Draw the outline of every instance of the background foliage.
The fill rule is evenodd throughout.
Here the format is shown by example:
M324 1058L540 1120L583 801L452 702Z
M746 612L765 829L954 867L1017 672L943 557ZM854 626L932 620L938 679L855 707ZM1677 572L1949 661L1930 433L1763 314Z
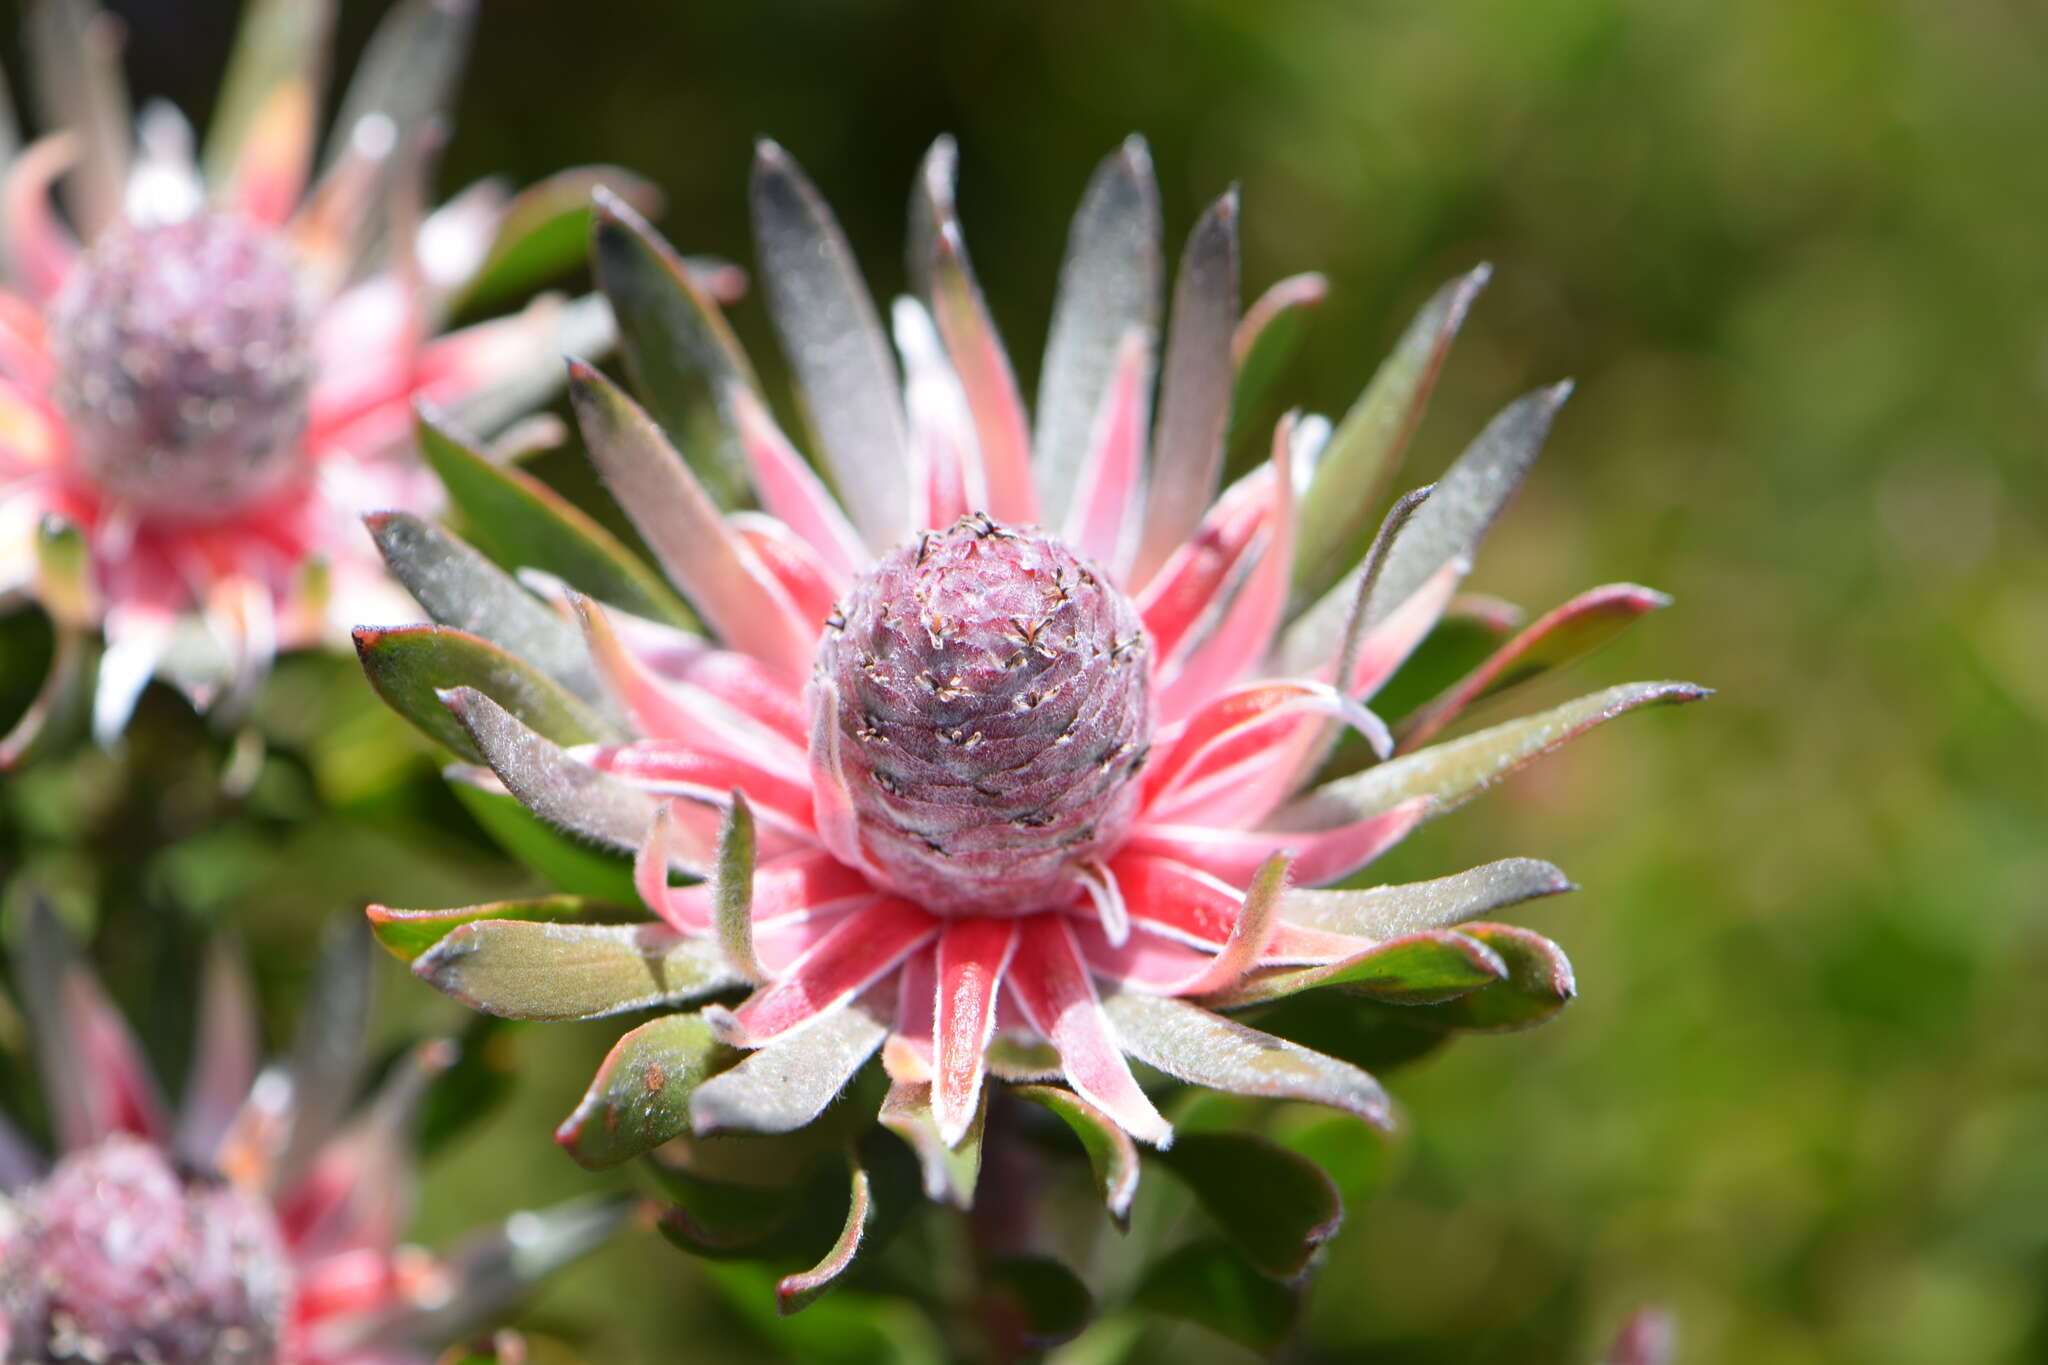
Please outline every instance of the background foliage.
M1469 1042L1393 1079L1413 1121L1389 1183L1354 1209L1323 1270L1292 1359L1534 1363L1590 1360L1627 1307L1649 1298L1676 1308L1690 1361L2004 1362L2048 1355L2048 837L2048 248L2046 11L2018 0L1440 0L1426 4L1205 0L1091 5L491 0L443 181L605 159L648 173L670 196L662 226L683 249L749 259L743 183L754 134L782 140L831 197L881 293L900 286L903 206L914 162L937 131L960 137L965 225L996 313L1030 370L1072 201L1094 160L1134 128L1151 137L1172 233L1232 178L1243 183L1248 289L1303 268L1326 270L1334 287L1289 384L1299 402L1337 413L1432 286L1483 258L1497 267L1417 443L1417 479L1439 466L1507 397L1567 373L1581 382L1527 491L1495 533L1473 584L1543 609L1589 582L1635 577L1679 599L1571 680L1689 676L1723 689L1710 707L1631 718L1434 827L1382 865L1389 879L1428 876L1508 853L1555 859L1585 887L1529 916L1574 953L1583 999L1544 1030ZM147 699L124 766L100 755L12 781L0 799L0 858L57 886L173 1075L187 1036L188 962L204 927L230 924L250 943L282 1026L320 918L372 898L453 905L522 885L440 789L428 754L344 665L300 660L279 675L263 719L277 747L246 802L214 795L222 747L167 694ZM527 1318L602 1361L866 1354L882 1337L770 1324L718 1294L704 1270L643 1232L558 1281ZM592 1185L547 1139L614 1030L601 1024L508 1034L519 1082L506 1111L436 1151L418 1219L428 1237ZM135 81L203 114L230 27L231 0L125 0ZM0 715L25 702L47 644L33 619L0 623ZM391 965L383 1001L393 1032L463 1022ZM1236 1359L1216 1338L1154 1329L1132 1359ZM343 49L353 52L383 5L343 4ZM736 311L757 356L773 355L756 303ZM1130 1345L1114 1323L1068 1358ZM586 478L569 452L543 468L570 485Z

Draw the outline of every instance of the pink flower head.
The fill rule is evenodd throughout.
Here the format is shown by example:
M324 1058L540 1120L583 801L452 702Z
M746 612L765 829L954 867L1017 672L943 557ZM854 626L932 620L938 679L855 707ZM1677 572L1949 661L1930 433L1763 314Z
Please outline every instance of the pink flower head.
M38 4L29 37L54 130L6 161L0 180L0 601L24 595L41 603L59 625L59 661L42 700L0 749L0 764L21 756L69 685L91 675L80 654L93 634L104 639L92 716L102 743L120 734L144 684L161 673L203 707L245 699L277 651L338 639L349 624L389 617L399 604L357 519L371 506L438 507L440 491L410 451L413 404L425 400L487 426L500 425L550 389L562 346L604 346L609 324L600 307L545 298L517 315L435 335L504 245L499 229L554 216L588 192L588 172L540 186L519 201L483 182L432 214L422 210L442 109L459 69L474 6L469 0L400 5L349 93L333 141L317 164L314 126L331 6L310 3L293 19L260 14L242 40L202 157L182 116L162 101L146 105L130 131L118 74L118 25L87 0Z
M0 1119L0 1351L8 1360L84 1360L171 1365L425 1365L439 1344L500 1311L528 1284L599 1243L620 1222L621 1206L601 1200L519 1215L442 1256L401 1242L413 1190L412 1127L425 1086L455 1058L452 1044L428 1043L399 1064L370 1103L351 1114L368 1019L367 960L360 937L336 940L292 1058L261 1068L250 987L232 953L214 954L182 1114L170 1115L133 1036L46 909L36 907L20 979L31 1012L60 1155L49 1169L11 1126Z
M775 145L762 147L753 181L761 277L817 438L815 470L770 416L720 317L630 212L601 206L595 256L621 317L661 313L675 333L622 336L636 373L673 352L699 357L759 507L722 508L716 446L679 456L655 421L594 369L572 365L571 391L593 460L703 628L689 632L570 593L581 642L497 570L469 562L466 594L449 591L447 537L392 561L450 629L358 638L374 683L430 731L447 725L398 664L440 650L460 747L489 765L466 775L584 838L636 852L636 884L655 924L574 925L567 902L371 914L394 947L430 942L413 969L456 998L508 1016L573 1017L724 996L628 1033L559 1139L597 1165L686 1132L783 1131L809 1123L877 1051L893 1086L883 1117L921 1147L931 1192L966 1198L949 1157L980 1130L988 1080L1061 1081L1108 1142L1169 1144L1173 1129L1131 1059L1181 1080L1244 1093L1319 1101L1386 1125L1388 1098L1364 1070L1223 1015L1320 986L1406 1003L1460 1002L1459 1026L1502 1027L1543 1018L1572 993L1570 969L1554 946L1528 931L1470 920L1568 885L1550 865L1520 858L1421 884L1332 891L1428 818L1580 730L1639 704L1700 695L1686 684L1635 684L1429 748L1422 745L1461 709L1663 601L1633 585L1594 590L1502 643L1498 655L1391 731L1369 703L1446 614L1502 616L1455 598L1479 540L1535 456L1565 387L1511 405L1434 486L1403 498L1373 535L1392 462L1484 269L1437 295L1345 422L1287 417L1226 485L1227 432L1276 321L1321 290L1288 280L1239 317L1234 194L1194 227L1160 346L1161 259L1156 195L1144 146L1134 138L1091 181L1069 240L1036 407L1028 412L967 263L952 205L952 145L934 148L912 204L915 297L895 304L893 351L840 233L811 184Z

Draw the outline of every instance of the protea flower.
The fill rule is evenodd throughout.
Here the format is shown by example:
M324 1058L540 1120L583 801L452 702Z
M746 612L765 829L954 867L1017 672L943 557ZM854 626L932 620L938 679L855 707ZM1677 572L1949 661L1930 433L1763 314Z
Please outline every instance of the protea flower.
M411 0L396 7L346 97L332 142L316 173L314 127L332 5L325 0L256 0L201 160L186 121L168 103L148 103L129 133L115 22L87 0L38 0L27 35L52 132L17 153L1 138L0 231L6 259L0 302L0 601L26 592L59 626L58 662L42 700L0 749L0 763L19 756L71 686L90 677L88 640L104 633L92 722L102 742L119 735L145 682L161 671L202 707L246 696L276 652L339 637L348 624L389 618L384 578L357 520L370 507L435 508L438 487L408 450L411 404L424 398L494 428L552 387L561 347L605 344L603 309L546 298L519 314L434 336L453 307L475 301L472 285L509 286L500 265L537 230L583 210L594 172L571 172L513 199L498 184L479 183L431 215L421 211L442 109L459 71L473 0ZM51 198L59 183L67 191L68 225Z
M676 357L690 357L729 424L759 509L718 506L719 446L679 457L656 422L595 369L573 363L569 388L594 462L703 629L593 538L573 633L514 581L445 534L407 517L371 519L398 573L449 628L357 633L372 680L393 704L488 767L460 770L582 838L636 853L635 882L655 924L573 924L589 906L562 898L452 911L371 911L420 976L480 1009L524 1017L584 1016L721 996L628 1033L558 1137L583 1161L612 1162L685 1132L786 1131L808 1124L878 1050L892 1085L882 1116L921 1149L932 1194L968 1197L990 1076L1027 1083L1105 1151L1174 1135L1130 1060L1203 1087L1324 1102L1385 1126L1389 1101L1370 1073L1220 1014L1326 986L1406 1004L1456 1001L1420 1021L1506 1028L1547 1016L1574 988L1563 954L1528 930L1468 921L1568 885L1551 865L1517 858L1424 884L1332 891L1422 822L1580 730L1640 704L1700 696L1689 684L1635 684L1429 748L1422 745L1472 701L1573 654L1664 599L1631 584L1595 590L1538 621L1393 731L1368 708L1382 685L1451 610L1510 629L1500 606L1455 599L1476 545L1536 454L1565 386L1512 404L1434 486L1399 500L1375 538L1376 504L1483 267L1436 296L1345 422L1284 418L1252 470L1220 490L1235 384L1270 363L1283 318L1320 284L1286 280L1239 319L1234 193L1203 215L1183 255L1162 350L1158 204L1144 145L1134 138L1094 175L1069 239L1036 406L1029 416L970 271L953 211L951 143L934 148L913 197L911 272L921 292L894 305L895 356L826 206L782 150L763 145L753 181L761 279L816 435L816 471L777 427L716 310L628 209L601 205L595 253L631 366L672 430L688 424ZM509 533L561 508L507 482L493 506L514 564L572 574L567 553ZM1113 1209L1128 1206L1129 1184L1104 1180Z
M597 1199L515 1216L442 1256L401 1242L413 1189L412 1119L427 1084L454 1059L451 1043L431 1042L397 1063L377 1094L351 1115L368 1018L367 961L360 936L335 943L290 1058L261 1069L250 988L232 952L213 955L182 1115L171 1116L130 1032L46 909L36 910L19 976L32 1017L59 1155L48 1169L12 1124L0 1119L0 1356L12 1360L120 1365L396 1365L433 1360L433 1347L509 1306L530 1283L600 1243L620 1221L620 1205Z

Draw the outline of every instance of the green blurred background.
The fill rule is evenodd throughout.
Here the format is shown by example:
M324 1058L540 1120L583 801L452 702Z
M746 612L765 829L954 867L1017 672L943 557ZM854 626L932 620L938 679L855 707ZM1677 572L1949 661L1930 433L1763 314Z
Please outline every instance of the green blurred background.
M2048 75L2048 10L2025 0L1490 0L1036 4L490 0L444 170L444 187L602 158L645 172L669 195L662 226L683 249L749 259L744 186L754 136L784 142L829 196L883 296L900 288L904 201L915 161L939 131L961 141L963 218L985 286L1030 382L1070 207L1095 160L1132 129L1150 137L1174 236L1229 182L1243 186L1247 290L1313 267L1333 284L1289 387L1295 401L1337 414L1432 287L1481 259L1497 266L1410 457L1419 483L1511 396L1566 374L1580 383L1530 484L1491 539L1473 584L1540 610L1597 581L1637 579L1678 599L1560 685L1684 676L1722 689L1707 706L1626 718L1424 833L1382 866L1390 879L1433 875L1509 853L1554 859L1585 888L1527 915L1574 955L1583 998L1540 1031L1465 1042L1393 1080L1412 1121L1391 1183L1350 1212L1288 1359L1541 1364L1591 1360L1631 1305L1669 1304L1689 1362L2015 1362L2048 1359L2048 856ZM345 666L287 667L267 711L282 746L248 802L227 809L211 791L205 733L169 695L147 699L126 771L102 757L20 778L4 801L1 853L106 910L95 953L170 1065L187 1037L179 973L203 924L233 924L250 943L282 1029L318 918L369 899L454 904L521 884L438 789L427 752L372 706ZM804 1348L719 1296L698 1266L639 1233L556 1282L525 1318L603 1362L796 1358ZM547 1139L616 1026L525 1031L510 1109L436 1153L421 1197L420 1233L436 1239L509 1208L592 1188ZM203 115L229 32L232 0L128 0L133 77ZM392 1033L462 1020L386 963L383 1002ZM8 715L25 699L41 643L16 620L0 668ZM1146 1336L1133 1359L1241 1359L1191 1328ZM352 59L383 5L343 4L342 53ZM772 370L765 318L751 302L737 320Z

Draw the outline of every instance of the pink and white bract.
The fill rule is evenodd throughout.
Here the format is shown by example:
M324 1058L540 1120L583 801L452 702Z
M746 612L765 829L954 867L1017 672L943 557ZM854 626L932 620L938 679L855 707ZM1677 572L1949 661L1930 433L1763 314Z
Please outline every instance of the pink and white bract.
M597 306L545 298L521 313L436 337L437 328L490 258L516 201L529 228L541 196L583 198L591 180L553 182L514 202L497 184L477 184L431 215L422 206L443 108L460 68L473 0L418 0L398 6L349 92L330 148L316 164L315 126L332 5L322 0L255 0L202 158L182 115L154 101L129 128L116 21L86 0L38 0L28 32L51 132L3 161L0 236L6 245L0 301L0 601L26 594L59 624L59 660L44 699L0 749L0 763L20 756L66 686L90 671L78 655L94 631L104 637L92 721L102 743L120 734L144 684L161 672L202 707L245 698L276 652L339 639L349 625L388 618L397 603L357 518L370 507L437 508L440 490L410 453L411 406L424 399L493 428L551 390L563 346L604 346L608 323Z
M595 369L572 364L570 389L594 462L705 629L687 633L570 594L583 649L497 571L471 563L473 592L451 604L448 542L387 543L395 568L451 629L420 627L451 660L441 698L480 765L466 774L584 838L631 851L652 925L577 924L563 900L442 912L372 910L388 943L417 956L415 972L472 1006L520 1017L580 1017L723 995L695 1016L665 1016L626 1035L559 1139L597 1165L685 1132L785 1131L808 1124L878 1050L893 1087L883 1117L922 1149L931 1193L965 1199L946 1157L981 1128L988 1079L1061 1080L1114 1141L1168 1144L1173 1131L1130 1059L1198 1086L1321 1102L1387 1125L1387 1096L1366 1071L1218 1014L1323 986L1406 1004L1466 1000L1465 1026L1506 1028L1547 1016L1573 989L1563 954L1529 931L1469 920L1568 885L1553 866L1517 858L1420 885L1333 891L1423 821L1584 728L1643 703L1699 696L1688 684L1633 684L1432 747L1419 747L1469 702L1585 646L1663 599L1631 584L1595 590L1535 623L1394 733L1369 702L1446 614L1502 616L1455 598L1477 543L1537 453L1564 386L1513 403L1434 486L1401 499L1374 536L1393 459L1484 270L1453 283L1426 308L1350 418L1285 418L1248 473L1223 486L1234 388L1280 318L1319 290L1288 280L1239 318L1235 195L1219 200L1192 230L1160 345L1163 272L1156 193L1144 145L1134 138L1094 175L1069 238L1036 407L1028 413L969 268L953 211L951 143L933 149L913 198L912 271L921 295L895 303L892 348L830 212L781 148L763 145L753 179L760 276L817 438L815 470L777 426L715 309L623 206L600 206L597 271L621 318L663 316L671 345L621 324L626 358L657 401L650 355L699 357L759 506L720 507L716 448L680 456L653 419ZM446 724L384 659L397 642L376 631L358 638L374 683L424 726ZM498 650L524 652L534 668L471 686Z
M131 1032L45 908L35 908L20 975L60 1153L48 1169L18 1131L0 1119L0 1354L9 1360L149 1361L179 1365L425 1365L439 1346L505 1310L532 1282L601 1243L621 1223L624 1207L601 1199L516 1215L441 1255L402 1242L416 1174L412 1154L414 1117L426 1086L453 1060L452 1044L428 1043L397 1064L376 1095L357 1110L352 1101L363 1071L368 1011L366 945L356 935L332 945L291 1058L263 1067L250 983L232 953L217 951L210 965L182 1112L170 1112Z

